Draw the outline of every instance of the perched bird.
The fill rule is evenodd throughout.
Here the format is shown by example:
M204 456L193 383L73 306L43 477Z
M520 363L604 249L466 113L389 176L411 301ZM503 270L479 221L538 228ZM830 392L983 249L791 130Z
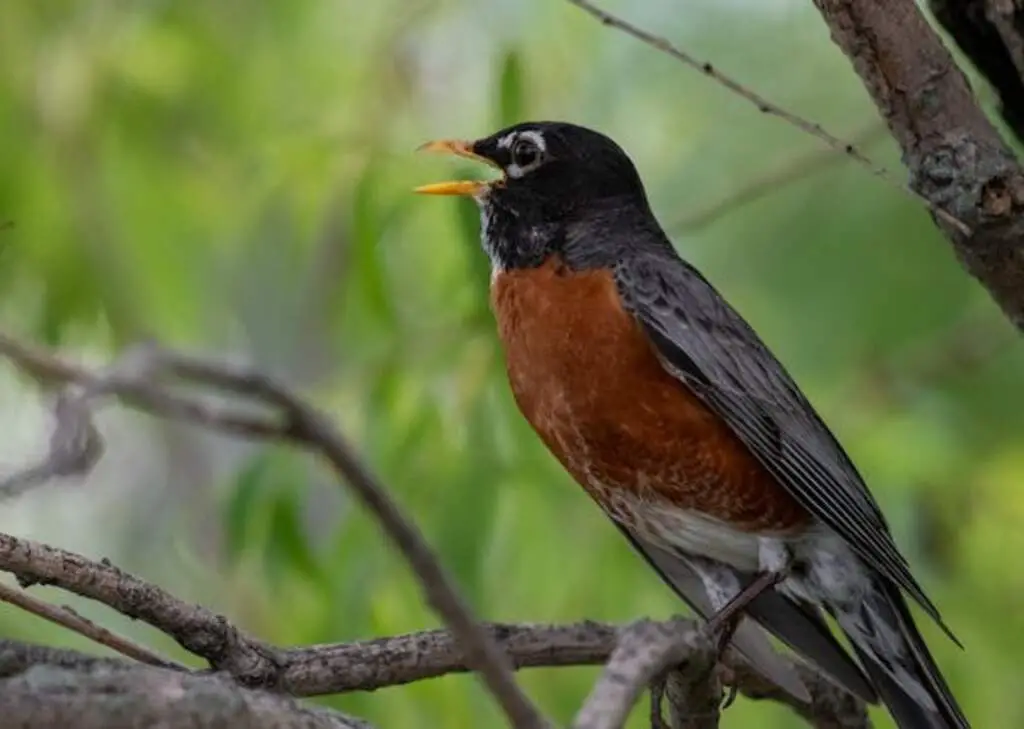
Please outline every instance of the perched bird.
M435 141L422 147L488 163L502 172L497 180L436 183L416 189L420 193L471 196L480 208L482 245L492 264L491 301L505 353L509 380L517 405L544 443L658 573L691 607L708 619L746 597L743 613L789 646L842 687L872 703L881 698L901 729L936 729L969 727L913 621L903 595L909 595L954 639L896 547L882 513L848 456L786 371L754 331L695 268L680 258L654 217L634 164L616 143L600 133L568 123L536 122L512 126L477 141ZM793 693L808 695L790 665L779 657L757 625L741 617L732 642L761 672ZM860 661L856 663L830 633L821 611L832 614Z

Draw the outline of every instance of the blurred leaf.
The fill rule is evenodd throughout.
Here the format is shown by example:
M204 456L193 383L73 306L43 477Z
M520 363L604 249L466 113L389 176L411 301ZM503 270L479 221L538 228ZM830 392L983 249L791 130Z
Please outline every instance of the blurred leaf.
M383 326L392 326L395 322L396 313L390 298L383 263L380 259L380 246L388 221L379 200L380 192L378 188L377 171L375 164L371 161L366 165L355 186L352 198L352 248L351 261L353 281L359 289L365 303Z
M296 572L307 578L316 585L325 585L326 578L317 558L306 537L301 518L301 495L303 490L291 483L278 490L272 506L269 527L269 531L265 552L268 572L271 576L281 578Z
M494 436L494 412L486 398L479 398L474 408L468 414L467 439L456 482L448 485L461 494L457 509L446 508L439 522L439 549L449 559L449 564L459 581L471 595L477 596L482 578L482 565L497 514L499 486L506 475L497 451L497 446Z
M248 461L240 471L223 512L223 525L226 557L231 561L236 561L251 543L258 524L265 521L266 510L260 500L273 487L274 455L272 448L260 451Z
M467 283L473 290L472 300L475 302L467 324L474 328L491 326L489 306L491 266L487 256L481 246L480 215L476 206L464 200L456 200L454 205L459 235L466 251L468 268ZM459 171L459 179L468 179L474 174L468 169ZM479 175L479 170L475 170L475 174Z
M259 451L248 460L240 471L223 511L222 519L226 554L230 562L237 562L247 553L261 553L269 574L279 578L286 572L297 572L319 583L323 580L323 574L303 533L301 514L301 501L305 492L304 485L308 477L308 465L301 455L279 447L271 447Z
M515 50L509 50L505 54L500 65L498 85L499 90L498 109L498 127L502 128L522 121L524 113L524 93L523 66L520 53Z

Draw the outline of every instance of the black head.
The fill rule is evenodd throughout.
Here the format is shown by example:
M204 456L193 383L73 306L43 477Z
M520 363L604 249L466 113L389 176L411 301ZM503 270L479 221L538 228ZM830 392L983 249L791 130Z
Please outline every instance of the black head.
M643 185L632 162L620 146L603 134L580 126L559 122L531 122L515 125L473 142L445 141L428 143L424 149L443 151L482 161L503 172L499 180L440 183L419 188L422 193L472 196L481 208L484 246L495 265L504 268L538 265L552 253L567 254L563 247L581 236L573 234L581 227L607 229L609 220L625 222L651 218ZM586 236L595 244L608 236Z

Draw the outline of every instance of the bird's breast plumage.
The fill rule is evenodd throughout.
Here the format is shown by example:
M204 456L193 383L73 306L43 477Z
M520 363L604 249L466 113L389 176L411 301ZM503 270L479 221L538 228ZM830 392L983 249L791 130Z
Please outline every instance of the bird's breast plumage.
M573 477L617 520L645 531L659 526L648 521L680 509L751 532L785 533L798 530L807 524L807 514L764 469L722 421L706 407L682 383L664 369L636 321L622 306L611 271L603 268L575 271L553 256L539 267L498 271L492 280L491 299L505 353L509 379L517 405L544 442Z

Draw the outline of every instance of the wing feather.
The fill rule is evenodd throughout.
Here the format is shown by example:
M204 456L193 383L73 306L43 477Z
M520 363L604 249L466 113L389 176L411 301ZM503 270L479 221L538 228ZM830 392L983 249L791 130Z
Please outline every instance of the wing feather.
M664 366L722 418L762 464L806 509L836 532L870 566L907 592L955 640L934 606L910 572L908 564L895 545L883 515L852 462L787 372L746 322L733 310L702 275L670 250L640 252L623 260L616 269L616 281L622 302L644 328Z

